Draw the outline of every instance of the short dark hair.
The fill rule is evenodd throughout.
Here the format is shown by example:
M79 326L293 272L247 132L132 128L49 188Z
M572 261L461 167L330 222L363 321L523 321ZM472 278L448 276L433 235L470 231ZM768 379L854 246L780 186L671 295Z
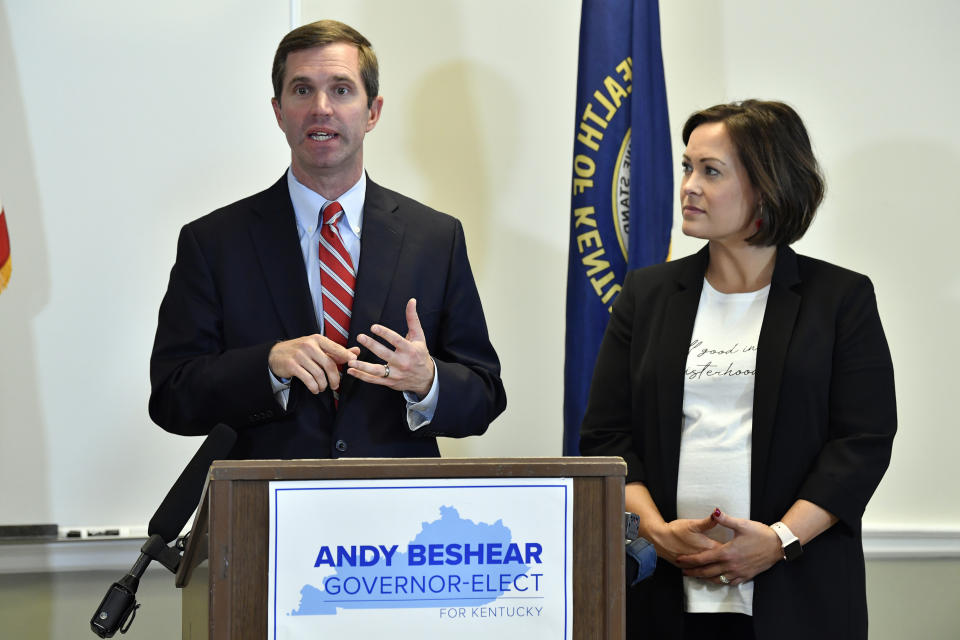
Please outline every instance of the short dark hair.
M717 122L723 123L752 184L760 193L760 211L762 222L757 231L746 240L749 244L773 246L790 244L800 239L808 229L823 198L825 190L824 179L802 120L793 108L783 102L752 100L717 105L692 114L683 126L682 137L685 146L694 130L702 124Z
M272 78L275 99L281 100L287 56L292 52L342 42L353 44L358 47L359 69L367 96L368 108L372 105L379 92L379 71L377 58L368 39L350 26L334 20L321 20L297 28L288 33L279 44L273 61Z

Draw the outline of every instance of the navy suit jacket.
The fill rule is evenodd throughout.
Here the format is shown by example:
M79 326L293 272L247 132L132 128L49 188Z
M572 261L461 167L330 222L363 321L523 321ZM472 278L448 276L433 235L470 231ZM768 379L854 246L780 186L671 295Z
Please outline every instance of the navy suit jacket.
M753 411L751 477L751 519L768 524L778 521L797 499L807 499L839 517L839 523L813 540L796 561L779 563L755 578L753 618L757 637L867 639L867 616L860 516L888 466L896 423L893 370L872 287L867 277L796 253L788 247L779 247L758 345ZM681 433L684 373L709 255L707 247L694 256L630 272L616 301L599 354L581 434L581 452L585 455L621 455L628 464L627 482L644 482L666 522L675 519ZM634 609L643 637L674 638L682 632L683 592L679 569L661 560L652 579L640 585Z
M266 356L275 342L319 333L285 175L269 189L225 207L182 227L177 256L161 306L150 368L152 389L149 405L151 418L170 433L204 435L219 421L237 428L239 436L232 458L414 457L439 455L436 436L462 437L482 434L506 404L497 355L489 341L481 304L467 257L463 231L458 221L368 180L361 235L361 249L348 346L356 344L355 336L376 322L406 335L405 305L414 296L429 350L436 362L440 393L433 422L411 433L406 421L406 403L401 393L344 376L337 408L329 391L313 396L296 378L293 382L286 411L280 408L272 392ZM381 362L364 348L360 359Z

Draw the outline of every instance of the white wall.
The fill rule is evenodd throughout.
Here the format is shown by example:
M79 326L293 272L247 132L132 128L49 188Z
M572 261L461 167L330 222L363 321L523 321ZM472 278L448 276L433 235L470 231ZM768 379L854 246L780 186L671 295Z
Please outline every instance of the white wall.
M1 522L55 522L66 525L143 525L200 440L173 437L153 425L146 412L149 358L159 304L173 259L180 225L279 178L289 157L270 114L270 67L276 44L290 23L286 7L267 0L141 3L101 0L88 2L11 0L0 4L0 184L12 245L13 272L9 288L0 297L0 462Z
M959 92L955 82L960 45L951 32L960 17L960 3L926 0L909 5L818 2L795 3L741 0L734 2L661 3L662 45L676 157L683 151L679 131L687 114L715 103L751 97L783 99L794 105L805 119L828 180L828 197L811 231L796 247L801 251L868 274L874 281L896 368L901 425L891 468L867 512L868 527L960 529L960 484L954 478L951 458L960 448L960 435L949 402L952 377L945 371L960 352L951 330L960 318L960 286L945 245L960 228L948 173L960 151L960 126L950 112ZM384 115L368 146L368 166L375 177L462 218L494 341L502 357L509 409L482 439L445 443L444 453L459 455L560 455L565 270L568 238L569 185L579 8L578 0L497 0L492 2L303 0L304 21L330 16L358 26L372 40L382 60ZM697 251L701 243L674 233L674 257Z
M0 195L6 208L13 249L13 282L0 297L0 523L55 521L61 524L143 524L199 441L170 436L149 423L147 365L158 308L182 223L274 182L287 162L286 148L269 109L269 68L274 48L289 26L288 4L269 0L134 3L117 0L3 0L0 4ZM960 530L960 489L951 464L960 443L952 400L960 283L946 247L960 227L953 169L960 157L960 126L951 111L958 98L955 25L960 23L960 5L949 0L865 3L700 0L661 3L663 45L672 128L677 133L687 113L718 102L753 96L788 100L804 115L828 178L827 203L799 250L870 274L875 284L896 367L901 425L890 470L868 510L867 525L875 528ZM443 444L447 455L560 455L564 303L579 0L326 0L303 0L304 19L326 16L349 21L370 37L381 56L385 110L367 146L368 168L375 179L461 217L492 335L503 362L509 407L485 437ZM920 637L939 637L958 624L955 613L897 585L902 578L931 585L944 603L957 601L958 562L869 565L875 637L897 637L893 604L915 611ZM75 637L64 620L65 590L89 590L90 612L107 585L102 574L87 574L86 582L61 577L35 590L54 623L43 637ZM673 255L690 254L699 243L677 236ZM0 618L18 614L17 604L5 596ZM17 580L6 580L2 592L18 593ZM147 624L134 637L151 637Z
M908 3L797 2L742 0L736 2L662 3L663 50L673 129L678 132L686 114L715 102L754 97L776 97L792 103L804 117L827 178L827 198L808 235L795 246L800 251L866 273L872 278L895 366L900 429L895 441L892 465L865 515L865 527L960 529L960 487L953 462L960 445L951 370L960 353L956 330L960 316L960 280L948 245L960 231L960 202L955 195L953 169L960 157L960 124L953 110L960 93L957 84L960 43L953 30L960 21L960 4L947 0L924 0ZM693 251L698 243L676 237L675 247L682 255ZM704 9L692 13L690 4Z
M142 524L198 441L166 435L146 416L147 364L155 323L180 224L271 183L283 170L288 154L269 107L269 67L274 47L290 23L287 5L263 0L152 3L6 0L0 12L0 134L0 187L12 236L14 276L0 302L0 476L5 522L55 521L64 524ZM870 6L869 12L845 3L702 2L662 4L663 46L673 131L691 111L721 101L753 96L785 98L804 114L829 180L827 203L799 250L866 272L874 279L897 370L901 425L890 471L867 513L868 526L960 528L960 485L953 479L951 458L960 445L950 402L960 286L945 245L960 226L950 173L960 152L960 127L952 116L958 44L949 31L960 16L960 5L946 0L920 0L905 10L893 2ZM372 39L381 57L385 108L382 122L368 139L367 165L374 178L461 217L508 392L508 410L483 438L443 443L446 455L559 455L561 426L564 296L579 4L577 0L461 1L307 0L303 20L328 15L356 24ZM673 255L686 255L699 245L677 234Z
M562 452L562 384L569 198L579 22L579 0L491 0L483 2L343 0L303 2L303 21L331 17L357 26L373 43L379 57L384 108L380 123L367 139L365 161L372 178L463 220L472 267L478 284L491 337L501 359L509 407L482 438L440 441L447 456L559 456Z

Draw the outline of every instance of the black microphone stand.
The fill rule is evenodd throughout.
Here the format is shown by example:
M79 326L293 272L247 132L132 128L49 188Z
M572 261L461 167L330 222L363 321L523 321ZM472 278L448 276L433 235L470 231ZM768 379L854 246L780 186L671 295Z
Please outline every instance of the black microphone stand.
M95 634L102 638L110 638L119 630L122 634L127 632L135 617L139 603L135 600L140 578L151 561L155 560L175 574L182 557L182 551L185 546L185 538L181 538L172 546L167 546L160 534L152 534L141 548L141 554L129 571L110 587L91 620L91 628Z
M140 579L150 562L155 560L175 574L178 569L186 543L187 536L177 538L199 501L207 471L214 460L226 457L236 440L236 432L224 424L218 424L212 430L156 511L148 526L149 537L142 547L140 555L129 571L119 580L111 585L90 621L91 630L101 638L112 638L118 630L123 635L129 630L140 604L135 600ZM168 546L167 540L175 540L172 546Z

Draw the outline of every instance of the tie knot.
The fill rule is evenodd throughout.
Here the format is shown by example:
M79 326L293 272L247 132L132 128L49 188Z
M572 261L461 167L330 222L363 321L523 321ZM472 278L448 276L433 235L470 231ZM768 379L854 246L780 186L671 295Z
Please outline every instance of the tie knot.
M343 212L342 206L336 201L332 201L323 209L322 214L323 224L335 224Z

